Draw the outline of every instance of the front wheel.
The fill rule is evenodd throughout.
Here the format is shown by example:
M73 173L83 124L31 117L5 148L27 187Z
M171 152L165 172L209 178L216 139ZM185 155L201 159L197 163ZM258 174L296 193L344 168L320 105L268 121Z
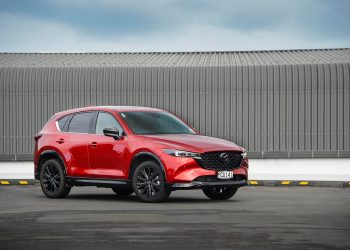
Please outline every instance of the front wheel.
M40 173L40 182L43 193L49 198L62 198L67 196L71 189L67 184L66 181L65 175L62 164L58 160L54 159L50 159L45 162L42 167Z
M152 161L145 161L138 166L135 171L133 175L132 185L136 195L138 198L145 202L155 203L156 202L161 202L167 199L171 192L166 183L164 174L161 168L156 162Z
M202 189L204 194L209 198L213 200L226 200L234 196L238 189L238 187L237 187L231 186L233 187L212 187L204 188Z

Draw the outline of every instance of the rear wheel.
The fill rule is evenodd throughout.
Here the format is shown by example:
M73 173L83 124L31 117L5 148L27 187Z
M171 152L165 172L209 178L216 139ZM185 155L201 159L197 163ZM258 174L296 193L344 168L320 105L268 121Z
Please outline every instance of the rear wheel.
M47 161L43 164L43 165L40 172L40 182L42 190L45 195L50 198L62 198L67 196L71 189L71 187L67 186L67 184L65 174L61 162L55 159L51 159Z
M113 191L118 195L122 196L126 196L131 194L135 192L134 191L132 187L119 187L115 188L112 188Z
M153 203L157 202L161 202L167 199L171 192L165 181L165 177L163 171L157 163L153 161L145 161L138 166L135 171L133 175L133 179L132 183L134 191L138 198L145 202L149 202Z
M232 187L213 187L203 188L203 193L209 198L215 200L226 200L234 196L238 189L238 187L230 186Z

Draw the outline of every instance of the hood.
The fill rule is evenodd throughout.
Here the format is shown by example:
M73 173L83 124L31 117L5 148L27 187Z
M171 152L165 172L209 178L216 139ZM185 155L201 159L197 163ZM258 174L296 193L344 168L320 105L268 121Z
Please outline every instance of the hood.
M164 148L171 149L183 150L201 153L209 151L230 151L228 150L237 151L241 151L244 149L232 142L217 138L213 137L206 136L200 135L174 134L167 134L165 135L143 135L144 139L148 141L152 140L152 142L160 145Z

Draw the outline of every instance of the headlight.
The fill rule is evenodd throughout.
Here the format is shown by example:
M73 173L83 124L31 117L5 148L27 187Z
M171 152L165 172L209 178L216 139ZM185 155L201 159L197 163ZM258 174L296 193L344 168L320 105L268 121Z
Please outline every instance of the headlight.
M242 158L246 158L247 157L247 153L245 149L241 154Z
M191 152L178 150L164 149L163 151L169 155L177 157L181 157L194 158L200 158L200 154L198 153Z

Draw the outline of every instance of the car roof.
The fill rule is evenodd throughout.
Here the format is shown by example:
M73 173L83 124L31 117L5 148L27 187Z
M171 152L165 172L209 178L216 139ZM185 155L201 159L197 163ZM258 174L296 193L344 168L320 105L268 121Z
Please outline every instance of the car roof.
M104 111L115 111L120 112L139 111L153 112L160 111L165 111L161 109L147 107L133 106L90 106L88 107L79 108L71 109L67 110L56 113L57 116L60 116L73 113L87 111L95 111L99 110Z

